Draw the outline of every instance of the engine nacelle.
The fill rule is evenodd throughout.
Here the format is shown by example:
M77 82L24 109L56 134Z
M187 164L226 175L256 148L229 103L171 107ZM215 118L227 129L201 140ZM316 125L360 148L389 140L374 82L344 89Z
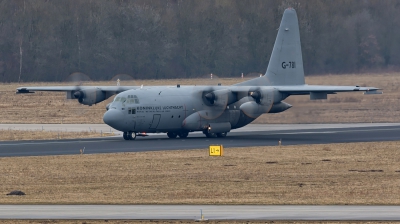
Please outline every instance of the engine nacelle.
M78 99L79 103L86 105L93 106L91 105L96 104L105 100L106 99L106 93L104 92L100 89L96 87L89 87L91 88L80 89L75 91L71 91L67 92L67 99Z
M293 106L287 103L283 101L273 105L271 109L268 113L279 113L284 111L292 107Z
M268 113L270 110L272 106L272 101L270 104L264 105L259 104L256 102L253 101L244 103L240 106L240 110L246 115L249 117L253 118L257 118L259 116L264 113Z
M256 87L250 89L248 95L254 99L254 101L252 101L241 104L240 109L246 115L251 118L256 118L262 114L264 113L268 113L271 109L276 99L274 98L275 94L279 94L279 93L276 89L269 87Z
M183 128L190 131L194 131L203 130L207 128L207 124L205 120L200 117L199 113L194 113L189 116L183 121L182 126Z

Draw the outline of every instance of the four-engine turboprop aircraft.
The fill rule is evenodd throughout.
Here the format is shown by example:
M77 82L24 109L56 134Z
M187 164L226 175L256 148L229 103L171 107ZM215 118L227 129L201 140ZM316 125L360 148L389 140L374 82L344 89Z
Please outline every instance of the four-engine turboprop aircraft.
M32 93L32 91L66 91L68 99L78 99L81 104L90 105L98 103L116 94L114 101L107 106L103 119L105 123L114 128L123 132L124 140L134 140L137 133L153 133L166 132L169 138L186 138L190 132L201 131L208 137L225 137L230 130L245 126L264 113L278 113L293 107L282 100L292 95L310 95L310 100L327 99L327 94L334 94L338 92L363 91L370 93L377 93L378 88L372 87L346 86L332 86L310 85L305 84L301 47L297 15L294 9L288 8L284 12L267 70L264 76L230 86L147 86L143 87L133 86L86 86L76 87L72 86L58 87L22 87L17 89L17 93Z

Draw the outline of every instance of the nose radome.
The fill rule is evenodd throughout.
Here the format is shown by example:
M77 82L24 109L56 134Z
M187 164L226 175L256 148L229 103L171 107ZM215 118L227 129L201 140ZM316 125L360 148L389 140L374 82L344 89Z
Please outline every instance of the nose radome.
M114 109L110 109L104 114L103 119L104 123L105 123L114 128L118 127L119 125L119 123L121 123L123 119L123 114L121 111Z

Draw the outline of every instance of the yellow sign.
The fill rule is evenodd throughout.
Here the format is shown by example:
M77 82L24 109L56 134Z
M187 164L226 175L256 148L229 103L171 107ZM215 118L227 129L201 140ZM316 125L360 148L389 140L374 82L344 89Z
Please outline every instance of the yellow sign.
M209 156L223 156L223 145L210 145L209 148Z

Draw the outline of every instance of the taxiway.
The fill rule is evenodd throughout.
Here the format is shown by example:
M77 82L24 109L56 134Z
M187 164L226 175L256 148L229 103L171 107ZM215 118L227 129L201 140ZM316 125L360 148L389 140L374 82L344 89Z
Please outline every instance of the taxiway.
M335 205L319 206L297 205L212 205L0 205L0 219L88 219L95 220L124 219L147 220L200 220L203 213L204 219L215 220L382 220L400 220L400 206L345 206Z

